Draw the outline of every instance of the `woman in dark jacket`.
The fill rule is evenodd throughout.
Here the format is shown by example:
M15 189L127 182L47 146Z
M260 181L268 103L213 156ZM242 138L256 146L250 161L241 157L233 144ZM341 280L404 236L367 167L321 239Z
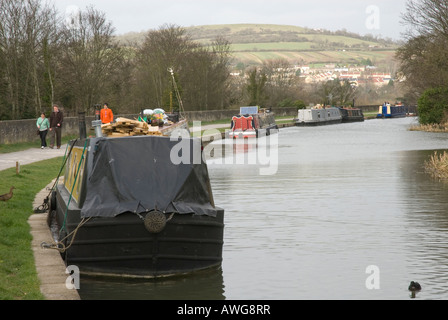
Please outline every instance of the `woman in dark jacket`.
M50 120L50 148L53 149L55 144L55 138L56 136L56 141L57 149L60 149L61 145L61 134L63 119L63 114L62 112L57 105L53 105L53 112L51 113Z

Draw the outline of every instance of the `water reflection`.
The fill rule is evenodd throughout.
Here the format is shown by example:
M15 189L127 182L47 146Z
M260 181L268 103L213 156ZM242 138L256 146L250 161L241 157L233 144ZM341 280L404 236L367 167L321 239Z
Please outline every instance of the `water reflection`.
M419 152L409 152L402 154L402 164L403 168L402 175L403 183L406 187L403 191L403 207L406 213L406 225L407 234L406 238L407 254L406 261L410 276L418 280L422 287L422 292L417 294L417 297L436 298L448 298L448 195L448 184L434 179L424 172L422 164L434 153L430 151L421 151Z
M418 183L403 180L403 173L412 175L410 167L421 168L424 159L408 156L414 150L429 150L447 148L447 135L408 131L415 119L404 119L396 121L369 121L362 123L316 128L292 128L279 131L279 170L274 176L262 176L257 173L257 167L247 165L211 166L216 201L226 208L226 241L223 267L226 286L226 296L231 299L249 297L259 299L409 299L408 284L426 268L419 267L411 272L409 265L409 256L415 256L414 252L409 251L409 234L406 223L408 201L403 192L409 193ZM380 290L370 290L366 288L367 268L372 265L378 267L381 272ZM426 298L444 298L428 288L417 296ZM427 181L443 198L443 190L432 181ZM443 205L444 201L435 198L436 206ZM446 295L446 284L441 291ZM422 237L415 237L416 244Z
M201 300L205 299L216 300L225 300L222 268L202 271L194 274L164 279L150 280L129 280L124 279L120 280L115 279L87 278L81 278L81 287L78 291L82 300L88 300L92 299L99 300Z

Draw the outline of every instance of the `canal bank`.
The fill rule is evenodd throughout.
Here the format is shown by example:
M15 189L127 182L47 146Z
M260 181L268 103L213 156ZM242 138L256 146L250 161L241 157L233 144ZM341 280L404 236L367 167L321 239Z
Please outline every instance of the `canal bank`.
M46 249L41 246L43 242L50 242L52 238L50 230L47 224L47 213L32 214L28 220L31 230L31 234L33 238L32 245L36 269L40 283L40 289L46 300L81 300L77 290L68 288L71 286L66 285L69 275L66 271L66 267L58 250ZM39 207L47 196L55 181L53 181L37 194L33 204L33 208Z

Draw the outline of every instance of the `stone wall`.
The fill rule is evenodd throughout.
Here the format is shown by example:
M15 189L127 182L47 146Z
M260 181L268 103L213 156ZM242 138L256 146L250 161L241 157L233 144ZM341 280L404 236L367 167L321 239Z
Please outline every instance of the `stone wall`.
M0 144L11 144L23 142L31 142L36 141L37 144L40 140L36 133L37 128L36 125L37 117L36 119L24 120L0 121ZM240 111L236 110L218 110L216 111L197 111L185 112L186 118L190 121L203 121L205 122L229 119ZM65 117L62 130L62 135L79 135L79 122L78 117ZM296 108L284 108L280 109L273 109L273 110L277 116L288 116L295 117L297 113ZM93 116L86 116L85 119L87 136L94 135L94 131L92 127L92 122L96 118ZM123 117L133 119L138 117L134 114L132 115L116 115L116 117ZM49 138L47 135L47 142Z
M15 144L13 143L40 141L40 137L36 134L37 128L36 124L37 118L34 120L22 120L4 121L0 121L0 144ZM65 118L62 129L62 134L65 135L70 134L70 135L79 133L79 122L77 116L72 118ZM87 132L88 136L91 128L91 123L94 119L94 117L86 117L86 124ZM47 136L47 141L49 141L49 136Z

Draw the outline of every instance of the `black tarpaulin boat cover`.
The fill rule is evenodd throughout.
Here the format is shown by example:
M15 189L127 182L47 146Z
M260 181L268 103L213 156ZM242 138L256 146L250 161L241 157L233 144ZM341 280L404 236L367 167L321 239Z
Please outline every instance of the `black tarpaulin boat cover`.
M106 138L98 138L91 148L93 159L88 160L87 180L85 185L86 189L86 197L81 209L81 217L113 217L128 212L142 213L148 210L156 210L186 214L191 213L202 215L216 216L216 210L211 203L209 179L207 165L202 161L201 144L200 140L196 138L188 138L171 141L169 137L149 136L140 137Z

